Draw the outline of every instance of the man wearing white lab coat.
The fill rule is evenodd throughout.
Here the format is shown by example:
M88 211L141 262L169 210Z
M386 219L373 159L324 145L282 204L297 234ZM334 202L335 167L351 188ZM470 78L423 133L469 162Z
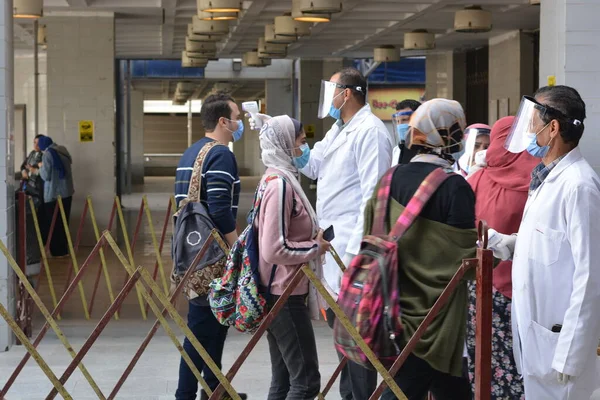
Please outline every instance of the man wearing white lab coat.
M542 158L542 163L533 170L529 197L518 234L509 236L491 232L495 254L507 259L514 248L512 274L513 296L512 313L515 359L524 379L526 399L587 400L600 385L596 353L600 331L600 179L583 157L578 144L584 130L585 104L575 89L563 86L541 88L533 98L524 98L519 115L507 142L507 149L516 152L525 145L530 154ZM529 121L524 121L523 114L530 114Z
M335 235L332 245L347 265L358 252L363 234L363 214L365 206L380 178L392 166L392 151L397 141L380 119L375 116L366 102L366 80L356 69L348 68L334 74L328 84L335 85L331 93L333 99L325 106L331 116L337 119L322 141L316 143L311 151L309 163L302 171L305 176L317 181L317 197L316 210L320 225L324 230L333 224ZM346 371L352 384L351 394L346 373L343 373L340 391L344 399L366 400L375 388L376 382L376 373L362 368L355 364ZM335 293L339 292L342 271L332 256L328 253L324 267L324 276L329 286ZM332 313L328 311L328 322L332 322Z

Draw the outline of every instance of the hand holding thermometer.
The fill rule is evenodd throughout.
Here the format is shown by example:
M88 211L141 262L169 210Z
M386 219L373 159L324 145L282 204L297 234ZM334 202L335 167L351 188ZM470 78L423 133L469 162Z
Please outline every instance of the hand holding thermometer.
M253 121L253 129L260 130L263 124L262 120L258 114L259 114L258 102L254 101L248 102L242 102L242 110L250 115Z

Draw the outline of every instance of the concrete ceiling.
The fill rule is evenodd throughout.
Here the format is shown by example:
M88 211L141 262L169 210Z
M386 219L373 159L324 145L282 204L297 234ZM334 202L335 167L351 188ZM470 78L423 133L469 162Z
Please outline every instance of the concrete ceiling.
M178 80L137 79L132 82L134 90L142 91L146 100L172 99L174 96ZM265 84L264 80L239 80L232 83L226 83L228 92L239 102L256 100L264 97L265 93ZM198 85L192 97L195 99L202 99L206 97L210 91L219 87L223 88L223 82L212 80L205 79L194 81Z
M378 45L391 44L401 47L403 43L403 33L418 29L427 29L436 33L437 50L474 48L485 45L490 37L515 29L533 30L539 28L539 7L529 5L529 0L478 0L476 4L493 13L493 30L487 33L473 34L454 33L452 29L455 11L474 4L472 0L343 0L343 12L333 15L332 22L313 25L311 36L303 38L289 47L288 57L316 58L335 57L364 58L372 56L372 49ZM197 0L44 0L45 14L49 16L66 12L99 11L114 12L116 17L116 56L122 58L179 58L184 46L187 25L196 12ZM291 0L253 0L243 2L244 11L240 15L239 20L231 22L230 34L219 43L219 57L240 57L245 52L256 48L257 39L264 34L264 25L272 22L275 17L291 10ZM23 26L15 29L15 47L28 48L32 43L31 22L17 22Z

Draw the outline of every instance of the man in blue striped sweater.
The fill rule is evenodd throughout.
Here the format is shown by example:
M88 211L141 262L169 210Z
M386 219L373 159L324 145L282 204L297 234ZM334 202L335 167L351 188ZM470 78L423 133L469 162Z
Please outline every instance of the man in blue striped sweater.
M244 127L238 106L230 96L224 93L217 93L207 97L202 105L201 118L206 134L203 138L188 148L181 158L176 172L175 193L177 205L187 197L194 164L197 156L203 146L215 141L221 143L209 151L205 158L202 170L200 201L205 205L214 224L231 246L237 240L236 220L240 189L240 183L235 155L227 147L229 142L239 140L243 133ZM221 360L228 328L220 324L211 312L207 299L205 297L192 299L189 304L188 319L188 326L208 352L217 365L221 368ZM175 400L196 400L199 383L186 363L181 359L179 374L179 381ZM203 376L212 391L218 386L219 382L186 338L183 346L199 370L203 372ZM202 389L201 400L208 399L207 394ZM248 396L240 394L243 400ZM227 395L221 399L228 399Z

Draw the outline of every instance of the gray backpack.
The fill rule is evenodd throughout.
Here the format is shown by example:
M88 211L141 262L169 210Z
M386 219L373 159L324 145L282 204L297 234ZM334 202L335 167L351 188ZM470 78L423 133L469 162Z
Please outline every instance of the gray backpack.
M201 176L203 163L206 156L213 147L220 144L214 141L205 145L200 151L195 161L188 191L188 199L183 200L178 211L174 214L173 219L174 226L173 231L172 251L173 267L173 277L177 283L182 278L210 235L212 230L216 228L208 213L207 209L200 201ZM220 278L224 271L227 254L222 246L224 241L220 240L221 244L217 241L213 241L184 288L184 293L189 300L208 294L210 282L214 279Z

